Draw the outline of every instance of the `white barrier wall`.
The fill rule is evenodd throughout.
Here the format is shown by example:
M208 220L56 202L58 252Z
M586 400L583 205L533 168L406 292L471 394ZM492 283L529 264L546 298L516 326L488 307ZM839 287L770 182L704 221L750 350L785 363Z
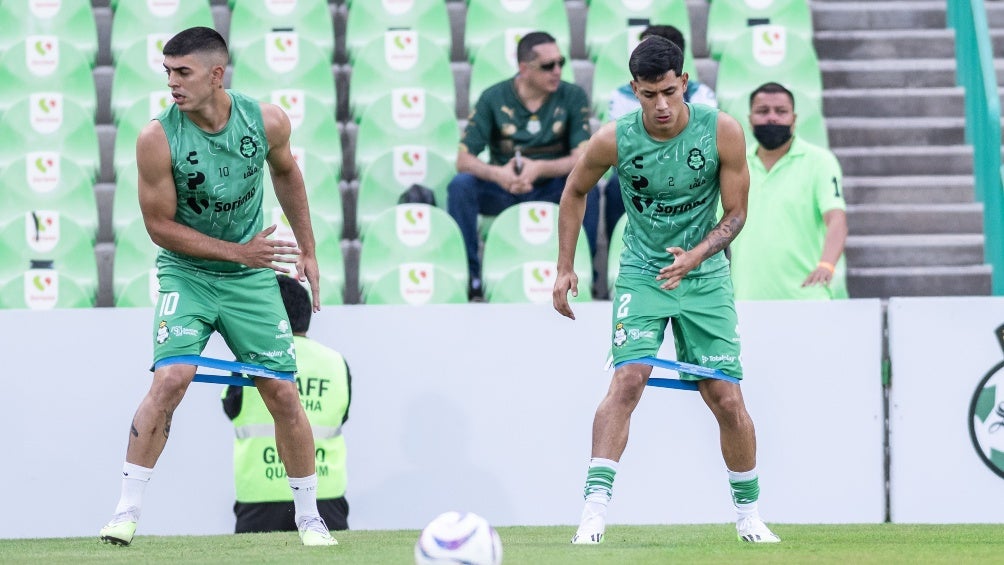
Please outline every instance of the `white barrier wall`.
M350 525L356 529L418 528L436 514L453 507L478 511L498 525L574 524L578 520L594 410L611 377L602 367L609 345L610 303L579 304L577 322L561 318L548 306L490 304L411 307L347 306L326 308L316 315L310 336L343 352L352 370L354 395L348 424ZM0 537L92 536L109 517L117 500L129 421L149 382L151 311L143 308L40 312L0 311L7 360L0 422L15 458L0 468ZM740 303L739 308L746 375L743 391L758 431L762 512L769 521L796 523L881 522L884 516L880 369L881 319L879 300L859 300L836 303ZM734 520L715 422L696 392L647 389L632 423L632 435L617 478L610 518L613 523L719 523ZM232 429L219 404L219 385L194 384L174 419L171 438L148 489L139 534L217 534L232 531ZM229 358L221 342L214 339L207 355ZM672 357L672 343L662 353Z
M1004 430L994 424L1004 422L1004 417L993 410L985 422L970 418L970 406L984 378L990 376L989 386L1004 385L1004 353L994 331L1004 323L1004 298L962 298L916 299L894 298L888 304L890 347L893 371L890 399L891 517L894 522L943 523L1002 522L1001 503L1004 499L1004 475L999 475L981 459L970 430L977 435L982 450L996 449L997 468L1004 466ZM1004 386L998 386L986 396L992 408L1004 410Z

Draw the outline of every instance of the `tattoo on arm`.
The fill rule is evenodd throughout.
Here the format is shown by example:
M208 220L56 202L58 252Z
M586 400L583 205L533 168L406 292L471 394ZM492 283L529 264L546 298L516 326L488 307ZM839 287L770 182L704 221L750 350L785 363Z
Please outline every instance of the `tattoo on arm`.
M709 233L705 240L708 245L707 249L702 256L702 260L707 259L719 251L723 250L736 236L739 232L742 226L739 218L734 217L723 218L721 222Z

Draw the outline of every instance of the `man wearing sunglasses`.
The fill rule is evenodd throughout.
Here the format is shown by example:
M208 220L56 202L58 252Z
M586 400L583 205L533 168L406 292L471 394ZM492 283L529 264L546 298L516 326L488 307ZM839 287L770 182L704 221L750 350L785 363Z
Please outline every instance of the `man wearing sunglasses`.
M526 34L517 45L518 74L486 89L478 99L461 139L457 160L458 174L448 186L448 211L457 222L464 237L470 272L469 298L479 301L483 295L477 223L479 214L493 216L516 204L532 201L559 202L567 177L590 136L590 108L587 94L578 86L561 80L562 67L568 62L561 54L554 36L540 31ZM584 225L591 253L595 256L599 206L599 192L592 192L587 202ZM487 146L488 152L487 163L478 157Z

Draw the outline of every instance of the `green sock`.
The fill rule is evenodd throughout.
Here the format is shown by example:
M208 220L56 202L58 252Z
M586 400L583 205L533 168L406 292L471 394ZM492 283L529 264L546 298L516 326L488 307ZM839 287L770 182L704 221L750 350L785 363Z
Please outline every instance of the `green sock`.
M758 477L755 469L745 472L737 472L729 471L729 480L733 501L736 506L751 504L757 502L759 495Z
M584 499L599 502L605 502L609 501L612 495L612 489L613 483L616 473L617 462L610 460L598 458L593 458L590 463L586 479L584 491Z

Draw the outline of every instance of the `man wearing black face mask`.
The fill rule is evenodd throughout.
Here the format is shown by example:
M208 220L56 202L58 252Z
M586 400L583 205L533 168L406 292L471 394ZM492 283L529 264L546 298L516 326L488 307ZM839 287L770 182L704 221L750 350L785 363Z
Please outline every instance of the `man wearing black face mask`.
M821 300L847 298L846 271L843 254L847 234L846 207L842 190L842 173L838 161L828 149L815 146L793 134L795 118L793 94L781 84L768 82L755 89L750 97L750 121L757 144L746 153L751 178L748 203L748 219L742 232L731 244L732 275L736 300L816 299Z

